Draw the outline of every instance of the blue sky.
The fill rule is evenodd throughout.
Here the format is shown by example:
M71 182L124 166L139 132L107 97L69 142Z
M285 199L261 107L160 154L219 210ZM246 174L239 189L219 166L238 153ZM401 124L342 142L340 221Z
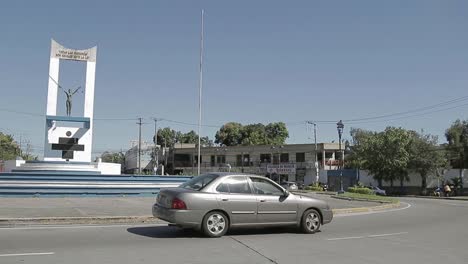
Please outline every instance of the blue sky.
M468 88L468 21L466 1L266 1L7 1L0 7L0 130L30 140L36 152L40 154L43 146L45 113L50 45L51 37L69 48L82 49L98 45L97 71L96 75L94 151L126 149L138 135L136 120L97 120L106 118L129 119L140 117L146 118L142 136L150 141L154 127L151 116L189 123L197 123L200 10L205 8L205 51L203 104L204 124L215 126L203 128L202 134L213 138L218 126L230 121L245 123L285 121L291 134L288 143L311 143L311 132L305 129L304 120L333 121L319 124L318 141L337 140L336 121L356 119L390 114L424 107L459 98L456 102L418 112L359 122L345 121L345 136L349 138L349 127L359 127L379 131L390 125L428 132L439 136L442 143L444 130L455 120L468 118ZM60 82L65 88L84 85L84 63L61 62ZM196 130L196 126L160 121L159 125L183 131ZM80 114L83 94L76 94L73 113ZM65 104L62 94L59 107L64 114ZM31 113L35 115L20 114L13 111Z

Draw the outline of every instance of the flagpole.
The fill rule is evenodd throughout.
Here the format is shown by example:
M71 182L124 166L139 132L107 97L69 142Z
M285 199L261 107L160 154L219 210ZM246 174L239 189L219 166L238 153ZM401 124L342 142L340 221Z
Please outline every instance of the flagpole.
M197 175L200 175L201 152L201 133L202 111L202 90L203 72L202 68L203 64L203 56L204 24L204 9L202 9L201 12L201 27L200 48L200 60L199 71L200 69L199 76L199 110L198 131L198 155L197 160L198 158L197 165L198 163L197 170Z

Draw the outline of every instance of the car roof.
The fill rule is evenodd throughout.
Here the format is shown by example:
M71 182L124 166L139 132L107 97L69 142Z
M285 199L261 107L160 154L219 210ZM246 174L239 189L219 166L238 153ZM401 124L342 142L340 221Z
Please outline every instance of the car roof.
M268 178L262 175L259 175L244 173L225 172L224 172L209 172L204 174L217 175L219 177L236 176L248 176L259 177Z

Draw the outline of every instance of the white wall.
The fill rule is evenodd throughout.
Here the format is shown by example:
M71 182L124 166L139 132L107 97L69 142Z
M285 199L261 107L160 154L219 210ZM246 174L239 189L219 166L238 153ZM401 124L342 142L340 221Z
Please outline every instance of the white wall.
M113 175L120 175L121 173L121 164L113 163L111 163L99 162L97 165L98 170L102 173L100 174Z
M372 175L371 175L366 171L360 170L360 182L364 185L371 185L378 186L378 181L374 180ZM412 186L417 187L421 186L421 179L420 175L412 172L409 176L410 180L409 182L404 181L404 186ZM459 169L451 169L446 171L446 172L443 176L443 180L444 182L454 178L459 178ZM436 187L438 183L437 177L433 174L428 176L427 181L427 185L429 188ZM464 177L464 186L468 186L468 181L467 177ZM390 186L390 182L383 182L383 186ZM399 186L399 181L395 181L393 186ZM466 169L465 174L466 176Z

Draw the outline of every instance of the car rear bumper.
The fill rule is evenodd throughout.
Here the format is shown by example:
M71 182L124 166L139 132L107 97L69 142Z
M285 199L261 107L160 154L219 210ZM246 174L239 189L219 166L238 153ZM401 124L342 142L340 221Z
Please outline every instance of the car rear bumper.
M152 212L153 216L170 223L175 224L182 227L193 227L197 228L201 226L201 223L203 215L199 211L195 210L179 210L166 208L161 206L155 203L152 208Z
M333 213L331 209L322 209L321 214L322 212L322 224L326 224L331 222L333 218Z

